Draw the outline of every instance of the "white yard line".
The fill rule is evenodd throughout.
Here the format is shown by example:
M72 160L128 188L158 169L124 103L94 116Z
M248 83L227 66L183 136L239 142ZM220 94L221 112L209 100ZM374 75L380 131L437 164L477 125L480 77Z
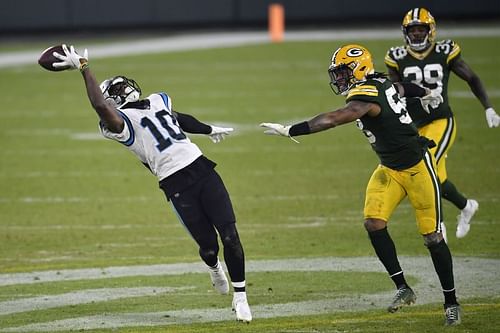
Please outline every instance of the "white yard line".
M83 42L77 45L77 49L89 48L90 59L157 53L204 49L242 46L246 45L270 43L267 30L248 32L224 32L193 34L185 34L161 38L149 38L137 39L123 42L109 43L105 45L87 45ZM286 31L285 36L285 41L316 41L392 39L402 38L400 29L395 24L394 28L348 29L313 30L295 31ZM500 26L490 27L440 27L438 31L438 38L490 36L500 36ZM42 50L37 51L25 51L0 53L0 68L4 68L37 63L38 58Z
M2 329L1 332L33 332L145 326L158 326L162 325L235 320L229 306L224 309L198 309L144 313L119 313L73 318L44 323L38 323L16 327ZM180 263L163 265L111 267L100 269L81 269L10 274L0 274L1 285L26 284L63 281L100 279L130 276L177 275L188 273L206 273L206 269L202 263ZM372 294L363 294L346 297L313 301L294 302L282 304L264 304L252 307L255 319L288 316L299 316L371 309L383 309L384 305L392 298L393 291ZM329 257L323 258L247 261L247 272L320 271L385 272L376 257L360 257L348 258ZM500 294L500 286L497 282L497 278L500 273L500 259L464 258L454 258L455 279L459 298L484 297ZM418 297L418 304L437 303L442 302L442 296L436 275L429 257L410 257L404 256L399 259L407 275L416 277L418 281L413 287ZM252 297L250 292L250 303Z
M4 315L29 311L41 310L58 307L92 303L95 302L103 302L125 298L136 297L154 296L166 293L195 288L194 286L180 287L157 287L149 286L147 287L125 288L105 288L81 290L57 295L49 295L25 298L15 300L0 302L0 315Z

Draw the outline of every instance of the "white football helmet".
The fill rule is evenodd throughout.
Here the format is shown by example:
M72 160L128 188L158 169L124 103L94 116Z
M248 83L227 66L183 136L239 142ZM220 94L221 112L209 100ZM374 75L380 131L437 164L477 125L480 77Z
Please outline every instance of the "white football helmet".
M100 89L103 95L106 100L111 100L118 108L128 102L135 102L139 100L141 94L141 90L137 83L134 80L126 78L125 76L116 76L109 79L104 80L100 85Z

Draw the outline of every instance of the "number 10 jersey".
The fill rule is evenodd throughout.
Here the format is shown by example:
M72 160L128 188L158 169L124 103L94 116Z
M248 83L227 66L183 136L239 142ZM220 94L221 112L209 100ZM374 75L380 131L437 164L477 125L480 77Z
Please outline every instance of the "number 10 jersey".
M156 93L149 96L145 99L135 102L125 104L118 109L125 123L123 131L119 133L110 132L101 122L99 125L102 135L107 138L115 140L123 144L139 158L144 164L148 166L152 173L157 176L159 181L186 167L203 154L196 144L192 143L182 130L172 110L172 103L170 97L164 93Z

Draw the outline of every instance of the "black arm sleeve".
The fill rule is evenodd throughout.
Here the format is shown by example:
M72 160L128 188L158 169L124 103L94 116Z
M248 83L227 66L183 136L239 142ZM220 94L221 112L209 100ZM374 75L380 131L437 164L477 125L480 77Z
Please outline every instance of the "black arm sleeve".
M199 121L191 115L180 113L176 111L175 113L177 117L179 124L183 131L190 133L197 134L210 134L212 130L211 126L210 126Z
M398 82L403 86L404 90L404 97L422 97L426 95L427 93L426 89L423 88L415 84L407 82Z
M306 135L311 133L309 125L307 121L306 121L299 123L292 126L289 131L289 135L292 136Z

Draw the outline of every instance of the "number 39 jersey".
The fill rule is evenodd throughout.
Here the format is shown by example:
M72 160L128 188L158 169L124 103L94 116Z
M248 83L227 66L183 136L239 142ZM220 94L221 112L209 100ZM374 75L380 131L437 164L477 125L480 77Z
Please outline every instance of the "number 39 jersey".
M383 77L369 79L349 91L346 102L357 100L365 102L378 104L382 111L375 117L367 115L362 116L357 122L357 126L362 130L374 150L380 159L382 165L395 170L403 170L415 165L422 159L424 151L425 140L419 136L417 130L412 121L405 108L404 103L400 100L399 95L391 81Z
M450 67L453 61L459 58L461 50L458 44L451 40L444 40L436 43L423 53L418 53L405 46L393 47L388 51L385 57L385 64L390 68L398 72L402 82L411 82L432 89L438 90L441 94L444 100L436 109L430 108L429 114L424 110L417 98L407 98L407 109L415 123L419 128L437 119L447 118L453 116L448 101L447 88L451 70Z
M120 133L112 133L100 122L100 129L103 136L120 142L136 155L141 161L149 167L153 174L157 176L159 181L186 167L203 154L200 150L184 133L180 127L172 111L172 101L166 93L157 93L149 96L143 100L123 105L119 109L120 114L124 120L124 130Z

